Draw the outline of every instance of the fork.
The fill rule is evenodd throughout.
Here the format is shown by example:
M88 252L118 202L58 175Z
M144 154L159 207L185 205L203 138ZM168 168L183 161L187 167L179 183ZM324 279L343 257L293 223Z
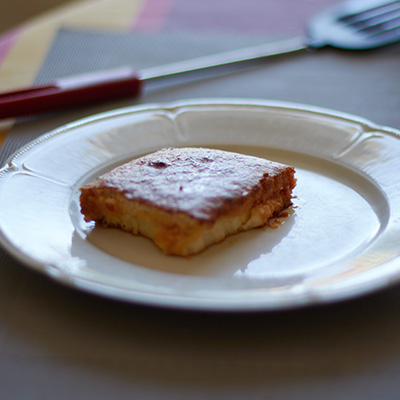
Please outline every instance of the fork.
M146 69L138 72L129 67L86 74L76 77L63 78L48 84L0 94L0 119L58 110L71 107L82 106L97 102L123 97L139 95L142 91L144 82L217 67L222 67L230 64L262 59L275 55L288 54L308 49L319 49L326 46L350 50L365 50L393 44L400 41L400 0L350 0L330 8L311 19L305 37L298 37L217 54Z
M400 0L350 0L334 6L315 16L309 23L305 37L296 37L276 42L259 45L199 58L151 68L142 71L141 78L147 80L157 79L163 77L235 63L254 60L276 55L286 54L308 49L316 50L328 46L346 50L366 50L386 46L400 41Z

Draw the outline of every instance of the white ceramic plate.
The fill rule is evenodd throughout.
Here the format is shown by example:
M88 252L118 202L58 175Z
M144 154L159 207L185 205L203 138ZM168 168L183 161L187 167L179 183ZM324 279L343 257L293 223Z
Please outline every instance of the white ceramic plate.
M192 101L163 105L150 105L119 110L95 116L60 128L40 138L18 152L0 172L0 236L2 245L17 258L32 268L66 285L113 298L152 305L195 310L240 311L285 309L346 299L384 287L400 279L400 132L348 115L289 103L241 100ZM283 221L277 229L259 229L233 236L198 255L188 258L165 256L149 240L118 231L98 228L84 222L79 210L79 187L93 178L134 157L169 146L197 146L221 148L273 159L296 167L298 183L295 190L294 213Z

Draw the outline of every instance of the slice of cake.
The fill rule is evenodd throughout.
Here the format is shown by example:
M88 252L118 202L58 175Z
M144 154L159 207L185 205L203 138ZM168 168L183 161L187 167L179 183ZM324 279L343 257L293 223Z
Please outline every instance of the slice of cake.
M82 213L87 221L93 221L104 227L113 227L149 238L167 254L184 256L196 254L211 245L223 240L226 236L265 225L269 219L291 205L292 191L295 185L294 168L260 158L220 150L201 148L168 148L133 160L113 170L81 188L80 200Z

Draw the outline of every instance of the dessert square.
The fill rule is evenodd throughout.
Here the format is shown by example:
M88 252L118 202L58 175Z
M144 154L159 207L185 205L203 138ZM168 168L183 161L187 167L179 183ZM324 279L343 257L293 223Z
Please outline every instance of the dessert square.
M292 191L296 183L294 168L261 158L220 150L204 148L168 148L133 160L113 170L81 188L80 200L82 213L86 221L95 221L99 226L116 228L149 238L166 254L181 256L193 255L233 234L265 225L269 219L291 205Z

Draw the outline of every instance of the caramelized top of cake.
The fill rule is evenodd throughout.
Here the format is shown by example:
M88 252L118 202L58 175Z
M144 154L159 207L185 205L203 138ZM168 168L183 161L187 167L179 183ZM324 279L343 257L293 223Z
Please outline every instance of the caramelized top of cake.
M111 188L123 193L127 199L150 203L169 212L181 212L202 220L213 220L223 213L240 205L249 196L256 196L258 192L265 191L270 184L272 191L278 189L272 187L274 183L272 178L290 169L294 173L293 168L260 158L220 150L201 148L172 148L159 151L132 161L98 178L87 186ZM262 188L260 181L263 181Z

